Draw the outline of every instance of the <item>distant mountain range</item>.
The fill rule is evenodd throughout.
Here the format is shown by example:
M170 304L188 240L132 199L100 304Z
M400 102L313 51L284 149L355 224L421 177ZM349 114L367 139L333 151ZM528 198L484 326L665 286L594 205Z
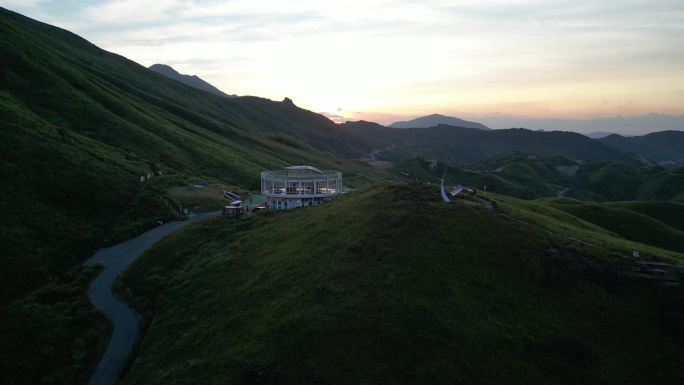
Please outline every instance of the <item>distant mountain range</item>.
M216 95L226 97L237 97L237 95L230 95L223 92L214 86L195 75L189 75L181 74L170 66L163 64L153 64L149 69L172 79L180 82L197 89L209 92Z
M522 127L534 130L555 130L579 132L585 134L599 132L618 132L623 135L642 135L652 132L675 130L684 130L684 116L679 116L653 113L641 116L625 116L605 117L586 119L528 118L524 118L501 116L486 116L478 118L479 121L495 129L501 129L515 127Z
M609 160L617 160L637 165L675 167L684 164L684 131L673 130L656 132L641 136L623 136L608 132L595 132L583 135L572 131L518 128L491 130L480 124L438 114L434 114L405 122L394 123L388 127L376 123L364 121L346 122L340 126L363 136L365 140L382 146L399 145L394 147L390 154L378 153L380 159L397 162L409 154L416 153L423 156L434 157L460 164L475 163L507 153L524 152L545 156L562 155L578 160L592 161ZM447 120L459 122L458 126L451 124L437 124L433 126L424 126L434 120ZM462 122L471 123L475 127L468 127ZM390 127L403 129L391 131Z
M364 138L367 142L380 143L379 148L393 148L388 151L383 151L377 154L379 159L395 162L400 162L408 156L415 154L427 158L440 159L453 164L474 164L484 160L515 152L533 154L544 156L562 155L572 159L587 161L614 160L637 164L642 162L623 152L595 140L574 132L549 131L535 131L524 129L485 130L476 128L460 127L445 125L423 128L393 129L374 123L360 121L344 123L342 127Z
M427 128L442 125L446 125L458 127L475 128L485 130L489 130L489 127L477 122L467 121L459 118L437 114L433 114L406 121L400 121L390 124L389 127L402 129L411 128Z

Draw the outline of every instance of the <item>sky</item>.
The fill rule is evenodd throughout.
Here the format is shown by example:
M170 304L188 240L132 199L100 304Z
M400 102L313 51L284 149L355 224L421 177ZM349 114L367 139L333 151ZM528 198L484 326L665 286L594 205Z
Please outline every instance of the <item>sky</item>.
M369 120L384 123L435 113L507 125L516 120L591 119L668 114L681 117L684 112L684 1L680 0L412 0L329 1L325 0L137 0L74 1L70 0L0 0L1 6L79 34L99 46L147 66L157 63L169 64L181 73L198 75L229 94L255 95L277 100L289 97L300 107L326 113L334 119Z

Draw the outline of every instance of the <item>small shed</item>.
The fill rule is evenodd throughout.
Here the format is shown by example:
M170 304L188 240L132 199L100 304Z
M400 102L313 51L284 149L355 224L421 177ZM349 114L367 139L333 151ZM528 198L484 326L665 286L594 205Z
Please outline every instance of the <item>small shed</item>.
M227 216L228 217L237 217L241 216L244 212L244 208L238 205L228 205L223 208L223 215Z

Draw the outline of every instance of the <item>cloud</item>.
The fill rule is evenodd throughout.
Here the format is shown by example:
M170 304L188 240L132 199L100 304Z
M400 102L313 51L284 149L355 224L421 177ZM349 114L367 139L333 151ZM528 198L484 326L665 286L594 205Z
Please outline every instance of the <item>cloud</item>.
M95 43L146 65L160 62L177 66L180 71L198 74L219 87L240 94L254 94L280 100L287 94L309 109L335 112L340 104L352 111L383 111L394 117L457 110L480 114L496 111L529 115L615 114L617 104L602 105L601 100L634 100L623 107L634 115L654 110L673 113L684 112L682 96L684 49L684 3L672 0L606 0L594 3L565 0L428 0L419 2L404 0L374 0L335 2L293 0L284 5L277 0L138 0L105 0L84 8L64 11L61 2L35 3L30 15L51 14L49 20L83 35Z
M94 23L102 24L107 23L114 24L118 23L125 24L135 24L153 21L157 21L169 18L183 6L185 2L179 0L175 1L171 0L118 0L114 1L108 1L97 5L86 7L83 14Z
M326 117L336 123L342 123L346 121L348 120L344 117L344 116L332 113L324 112L320 112L318 113Z
M0 2L0 6L12 9L20 7L29 7L27 8L35 7L48 0L2 0Z

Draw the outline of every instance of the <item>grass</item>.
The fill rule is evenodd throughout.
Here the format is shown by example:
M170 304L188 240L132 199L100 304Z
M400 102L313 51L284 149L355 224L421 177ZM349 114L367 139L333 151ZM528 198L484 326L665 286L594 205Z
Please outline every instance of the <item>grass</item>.
M3 349L3 353L0 368L2 383L9 384L75 384L87 382L99 359L99 355L92 353L103 350L109 340L112 328L103 315L93 308L86 294L87 288L99 269L73 269L29 295L3 308L1 314L0 333L3 337L3 346L11 347L11 351Z
M623 202L616 204L605 204L587 203L554 205L553 206L617 234L625 238L646 244L652 245L684 253L684 231L671 227L657 219L644 213L637 211L654 212L661 215L666 214L665 210L669 209L673 211L665 217L672 221L681 222L680 215L684 214L684 205L648 202Z
M145 315L147 330L139 351L123 383L284 384L399 384L508 383L512 384L635 383L680 383L684 376L679 360L684 350L683 340L668 326L662 307L672 293L610 273L619 266L602 255L584 254L603 263L604 269L580 269L548 250L560 246L543 226L526 225L484 208L440 203L435 186L399 183L364 189L326 205L289 212L269 212L240 220L219 219L191 226L154 246L125 273L121 285L129 287L134 306ZM571 231L610 240L611 233L554 208L533 212L544 204L494 197L503 212L515 209L543 217L549 226L567 222Z

